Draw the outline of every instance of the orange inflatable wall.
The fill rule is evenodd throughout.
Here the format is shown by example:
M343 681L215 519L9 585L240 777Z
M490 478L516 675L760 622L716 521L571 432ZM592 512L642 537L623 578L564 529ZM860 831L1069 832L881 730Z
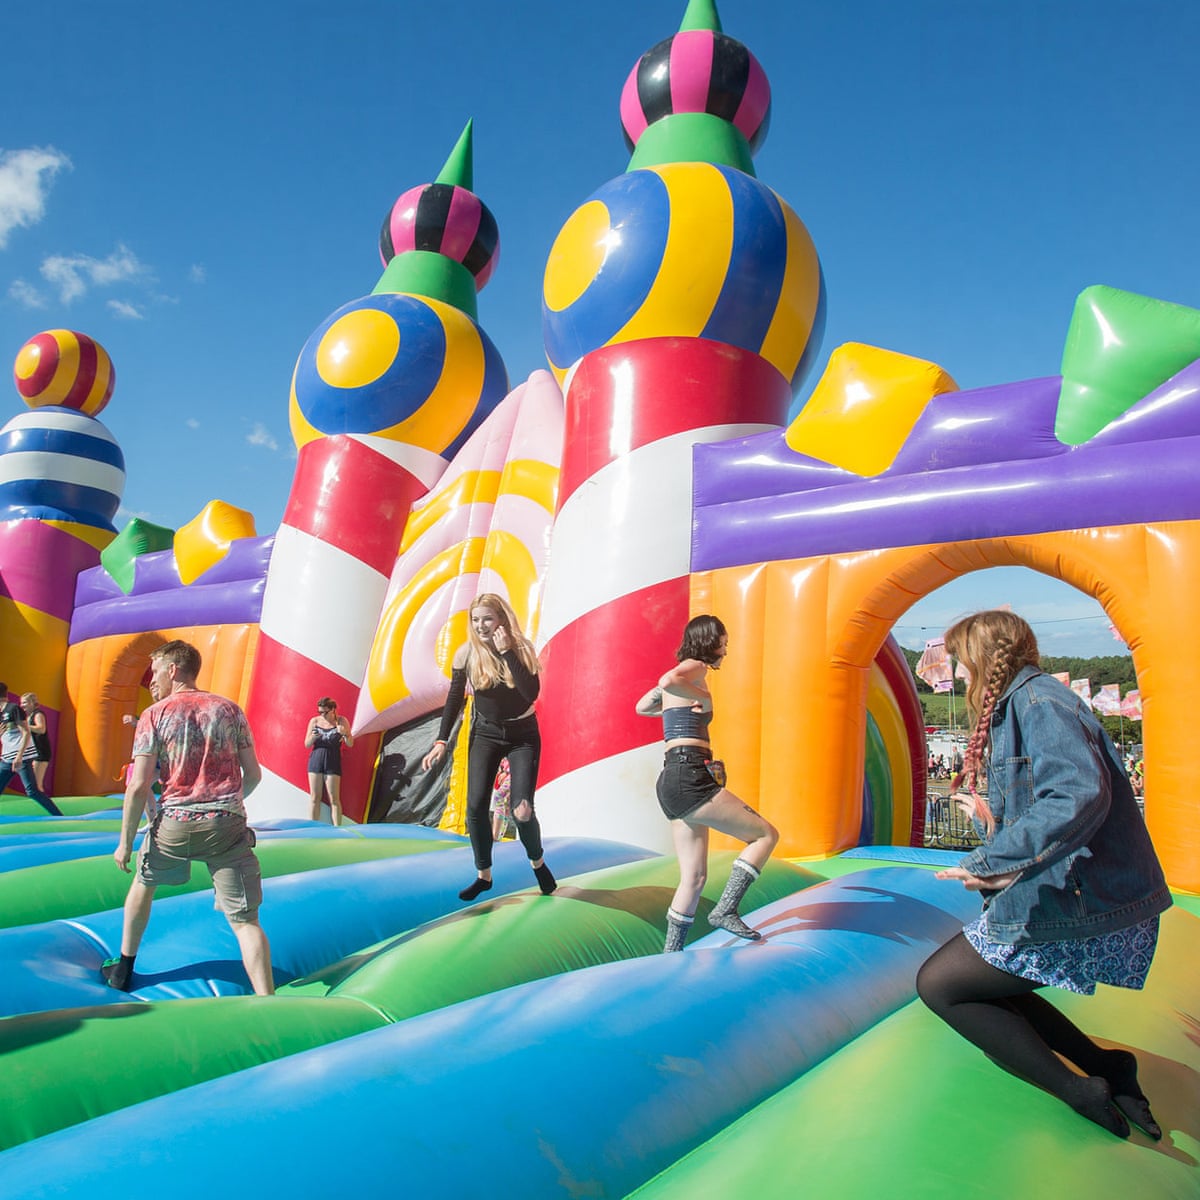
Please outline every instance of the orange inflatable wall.
M259 637L258 625L223 625L169 629L91 639L68 647L66 662L66 694L59 742L56 752L56 793L60 795L104 795L123 790L119 780L122 766L130 759L133 730L122 722L122 716L139 712L139 688L148 665L149 654L164 642L178 638L197 646L204 661L197 685L244 704ZM143 691L141 704L148 699Z
M1200 661L1200 627L1194 601L1200 593L1200 522L1181 521L885 549L723 569L693 576L692 611L720 613L730 632L731 654L714 681L717 737L732 772L781 831L780 854L807 858L834 854L857 844L860 823L867 705L873 659L895 623L918 600L959 576L990 567L1023 566L1059 579L1096 598L1131 650L1143 701L1147 823L1172 888L1200 894L1200 807L1194 800L1195 764L1190 716L1198 685L1191 665ZM906 827L898 816L893 827L900 841Z

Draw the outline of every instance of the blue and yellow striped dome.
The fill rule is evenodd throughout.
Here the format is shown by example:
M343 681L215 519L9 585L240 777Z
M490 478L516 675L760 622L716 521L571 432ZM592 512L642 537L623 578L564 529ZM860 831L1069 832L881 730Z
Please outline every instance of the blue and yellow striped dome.
M686 161L631 171L602 186L567 220L550 253L543 288L543 329L548 359L560 382L575 361L605 345L662 336L698 337L727 343L762 355L798 388L811 357L804 352L824 313L820 264L809 233L794 211L769 188L739 170L706 163Z
M380 293L358 299L337 310L311 335L300 354L293 376L289 409L291 428L297 447L322 436L338 434L370 434L414 445L439 454L452 455L508 392L507 372L498 351L480 327L462 311L436 299L396 293Z

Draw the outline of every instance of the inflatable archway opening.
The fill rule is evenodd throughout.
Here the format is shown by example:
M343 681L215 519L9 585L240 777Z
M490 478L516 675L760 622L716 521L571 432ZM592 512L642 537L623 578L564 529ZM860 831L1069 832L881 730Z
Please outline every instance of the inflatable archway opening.
M1131 650L1142 689L1148 825L1171 886L1185 892L1200 892L1200 817L1190 799L1192 768L1188 723L1194 679L1190 664L1200 660L1200 628L1193 618L1194 597L1200 593L1200 522L1180 521L895 548L712 570L692 577L692 610L720 612L735 646L760 647L760 653L732 653L715 682L717 722L713 728L732 773L781 831L780 853L803 858L834 854L861 841L871 667L893 626L915 602L957 577L993 566L1024 566L1067 583L1098 600Z

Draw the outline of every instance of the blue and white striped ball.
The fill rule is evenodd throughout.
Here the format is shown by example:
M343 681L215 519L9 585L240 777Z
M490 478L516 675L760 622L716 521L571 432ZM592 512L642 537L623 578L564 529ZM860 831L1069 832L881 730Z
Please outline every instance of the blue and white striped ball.
M17 415L0 429L0 520L32 519L68 521L110 530L125 488L125 464L123 454L111 432L98 420L66 407L48 406Z

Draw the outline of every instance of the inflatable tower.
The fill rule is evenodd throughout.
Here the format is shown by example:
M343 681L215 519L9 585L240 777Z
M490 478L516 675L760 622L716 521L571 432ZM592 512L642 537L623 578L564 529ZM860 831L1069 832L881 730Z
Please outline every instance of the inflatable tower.
M621 119L632 155L627 173L603 185L570 216L552 247L544 278L543 325L548 358L565 391L565 447L542 621L546 673L540 711L544 738L539 804L550 829L581 833L617 830L644 844L660 844L667 831L649 797L659 762L657 725L633 714L634 701L669 666L689 614L693 446L780 427L820 340L824 295L819 261L808 231L786 202L755 178L751 157L767 133L771 97L765 73L745 46L723 33L712 0L691 0L679 32L646 52L631 71L621 96Z
M250 803L256 814L306 816L308 787L303 732L320 696L330 695L348 718L354 714L392 570L411 507L439 479L454 453L507 392L507 373L497 349L476 322L476 291L486 283L497 261L498 235L493 215L471 190L472 143L469 123L435 182L404 192L389 211L379 242L385 270L373 292L338 309L313 333L299 355L291 388L290 423L299 452L294 481L274 547L263 602L260 642L247 707L264 770L264 786ZM343 754L342 801L347 815L360 820L365 813L380 740L374 733Z

